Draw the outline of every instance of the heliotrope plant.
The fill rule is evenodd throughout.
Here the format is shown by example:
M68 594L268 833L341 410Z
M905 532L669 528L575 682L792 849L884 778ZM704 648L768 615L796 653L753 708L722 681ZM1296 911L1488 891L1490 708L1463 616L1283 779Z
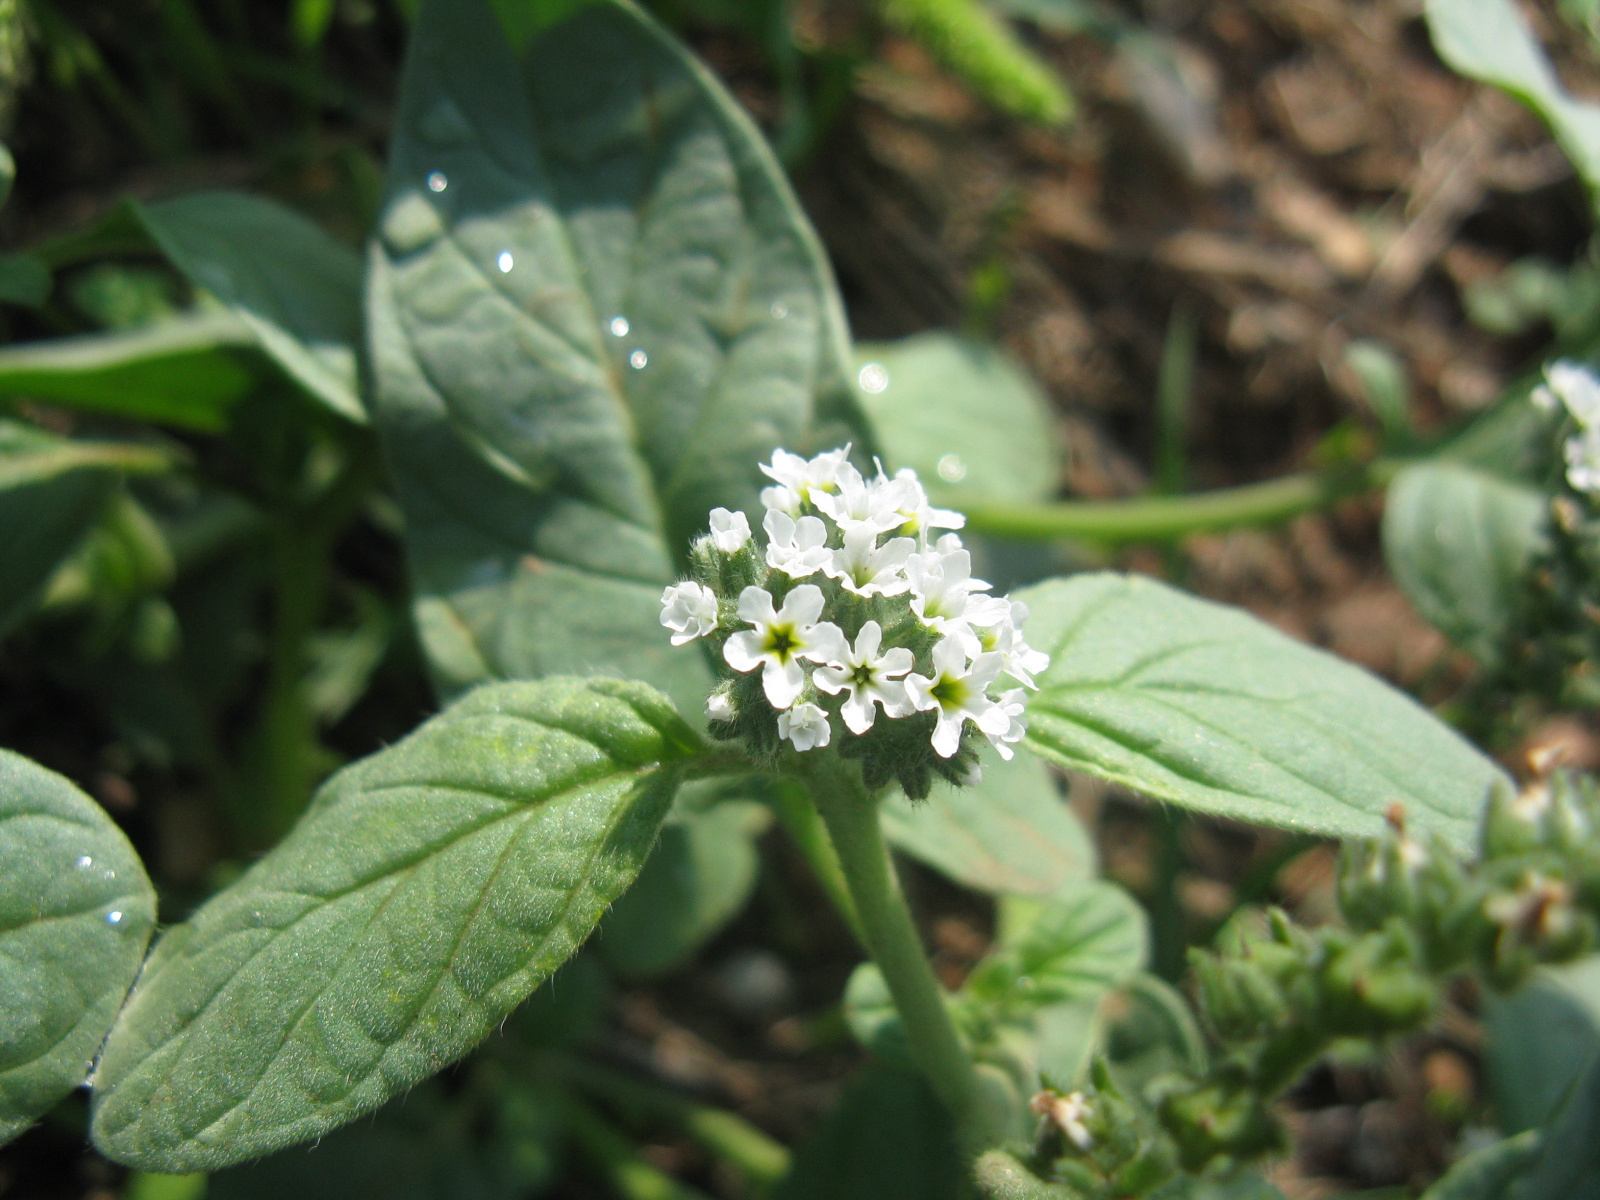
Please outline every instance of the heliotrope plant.
M913 800L926 797L934 774L958 785L978 782L977 742L985 738L1005 760L1026 732L1023 692L1049 664L1048 656L1028 646L1021 631L1028 610L1022 602L990 595L991 585L971 574L971 556L959 538L962 514L932 506L914 470L865 477L849 460L847 446L806 459L779 449L761 469L775 483L761 492L764 540L753 533L745 514L718 507L709 516L710 531L692 543L692 578L665 588L660 619L677 646L700 638L710 644L721 678L706 704L711 733L719 739L740 739L757 760L773 763L787 746L798 754L833 747L843 757L859 759L866 786L875 791L894 779Z

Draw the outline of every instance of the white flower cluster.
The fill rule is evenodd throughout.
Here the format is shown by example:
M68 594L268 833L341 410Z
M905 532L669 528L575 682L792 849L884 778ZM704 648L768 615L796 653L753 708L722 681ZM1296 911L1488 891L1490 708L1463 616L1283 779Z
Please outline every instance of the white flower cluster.
M1546 383L1535 389L1531 399L1542 410L1553 413L1563 406L1578 427L1565 441L1563 448L1568 482L1575 490L1590 495L1600 495L1600 381L1590 369L1576 363L1564 360L1548 365L1545 371Z
M964 759L963 777L973 770L962 739L975 728L1007 759L1025 731L1023 695L1050 660L1023 641L1024 604L988 594L991 585L972 577L970 553L954 531L965 523L961 514L932 507L913 470L867 478L847 459L848 447L806 459L779 449L761 469L775 483L762 492L764 545L758 543L744 514L719 508L710 513L710 532L693 547L694 579L665 589L660 619L677 646L701 637L720 641L720 658L732 672L712 696L707 710L715 723L743 722L757 671L769 722L799 752L833 744L835 714L853 739L865 738L884 723L932 714L913 722L938 760ZM892 755L903 740L884 733L876 740ZM998 690L1005 678L1022 686Z

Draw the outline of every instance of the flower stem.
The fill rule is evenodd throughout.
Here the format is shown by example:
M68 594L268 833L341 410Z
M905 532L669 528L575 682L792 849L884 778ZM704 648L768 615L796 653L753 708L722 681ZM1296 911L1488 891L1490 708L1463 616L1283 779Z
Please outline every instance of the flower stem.
M1160 495L1115 500L1069 501L1047 504L979 504L966 506L967 527L976 532L1017 539L1065 538L1112 544L1179 539L1193 533L1280 522L1306 512L1324 508L1341 498L1386 485L1401 464L1385 459L1341 472L1306 472L1255 484L1185 495Z
M830 835L852 897L867 950L882 973L907 1034L913 1054L933 1088L955 1118L976 1152L998 1140L987 1119L980 1082L971 1058L956 1029L924 950L899 884L879 824L876 799L866 789L854 764L818 754L807 773L812 795Z

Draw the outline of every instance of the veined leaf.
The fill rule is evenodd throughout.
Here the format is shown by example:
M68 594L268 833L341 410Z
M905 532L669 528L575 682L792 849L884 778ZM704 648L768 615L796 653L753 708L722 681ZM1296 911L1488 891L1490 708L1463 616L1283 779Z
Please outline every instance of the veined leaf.
M1376 836L1388 806L1400 801L1416 829L1436 831L1458 846L1470 845L1488 786L1503 775L1499 768L1415 702L1357 667L1294 640L1243 612L1196 598L1147 579L1094 572L1047 582L1018 594L1031 607L1028 640L1053 656L1029 707L1028 745L1047 758L1184 807L1245 820L1337 836Z
M553 679L480 688L394 746L343 770L321 789L298 826L258 864L162 939L109 1040L98 1071L93 1134L104 1153L130 1165L163 1172L210 1170L323 1134L446 1065L474 1045L580 945L600 916L639 872L697 738L656 691L632 681Z
M111 443L68 440L19 422L0 419L0 527L6 534L0 541L0 636L30 611L55 569L71 554L98 519L121 472L159 470L170 463L167 456L153 448Z
M485 678L604 670L651 681L698 718L710 677L697 656L670 649L658 625L659 593L712 506L756 508L760 462L778 445L803 450L857 441L841 306L820 248L760 134L708 73L631 4L591 5L531 37L519 63L484 0L428 0L417 17L390 163L389 195L368 272L368 330L376 387L376 413L404 506L422 639L445 692Z
M155 897L135 850L103 810L67 780L14 753L0 749L0 1144L11 1139L88 1077L93 1059L141 965L155 919Z
M295 211L261 196L213 190L135 207L148 232L177 269L220 300L246 326L255 341L298 385L342 417L360 424L367 420L356 379L356 351L361 329L361 257Z
M1388 491L1383 524L1384 555L1395 578L1423 616L1482 663L1497 662L1516 615L1519 595L1532 558L1546 547L1544 501L1538 489L1515 484L1461 464L1442 461L1411 466L1397 476Z
M898 849L930 865L964 886L985 892L1050 897L1093 875L1096 852L1081 824L1060 797L1045 765L1032 755L1016 755L1009 763L986 751L982 755L983 781L973 787L936 786L926 801L912 802L897 792L879 808L885 836Z

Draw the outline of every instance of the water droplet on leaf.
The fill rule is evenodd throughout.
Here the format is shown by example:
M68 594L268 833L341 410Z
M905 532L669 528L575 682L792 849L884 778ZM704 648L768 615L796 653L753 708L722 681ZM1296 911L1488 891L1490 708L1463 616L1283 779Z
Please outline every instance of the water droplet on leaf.
M426 182L430 191L437 193L445 191L448 186L448 178L443 172L433 171L427 177Z
M113 910L106 915L106 919L107 923L115 926L122 922L125 914L120 910Z
M889 385L890 379L888 371L882 364L872 362L864 365L860 370L858 377L858 381L862 390L870 394L879 394L885 391Z
M629 363L635 369L641 369L645 367L649 361L647 353L643 350L634 350L629 357Z
M513 269L514 263L513 255L508 251L502 251L497 258L497 266L501 273L508 273Z
M959 455L953 453L942 456L938 461L936 468L937 473L941 479L953 483L962 481L967 476L967 467Z
M609 323L609 329L612 334L617 337L622 337L627 335L631 328L628 320L624 317L619 315L612 318Z
M75 863L76 867L83 869L91 867L94 861L92 857L88 855L82 855L76 859Z
M781 302L774 302L771 307L771 314L774 319L782 320L787 317L789 311L787 304Z

